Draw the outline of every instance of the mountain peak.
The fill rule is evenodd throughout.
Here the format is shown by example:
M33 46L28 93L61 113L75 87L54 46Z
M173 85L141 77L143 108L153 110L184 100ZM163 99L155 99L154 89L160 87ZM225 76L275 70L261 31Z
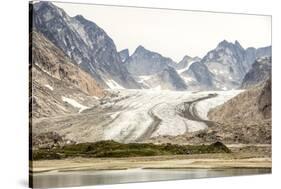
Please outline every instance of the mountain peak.
M79 20L82 19L86 19L81 15L79 14L74 17L75 18Z
M118 52L118 53L120 57L122 62L125 62L129 57L129 50L128 49L124 49Z
M189 61L189 60L193 58L187 55L185 55L181 61Z
M141 45L139 45L136 49L133 54L150 54L148 55L154 54L158 54L159 56L159 54L153 51L147 49L143 46Z
M225 40L221 41L218 45L218 47L226 47L232 44L233 43L226 41L228 40Z
M243 48L242 47L238 40L235 40L234 43L230 42L225 39L219 43L218 46L219 47L223 47L234 46L235 45L237 47Z
M136 48L135 52L140 52L146 50L142 45L140 45Z
M50 9L51 7L51 9L58 8L54 5L52 5L54 4L48 1L41 1L39 2L34 4L34 8L36 12L38 10L44 8Z
M64 10L56 6L52 3L47 1L41 1L39 2L34 4L33 7L34 11L38 14L44 17L42 18L46 21L52 20L52 18L54 18L58 19L62 17L68 17Z
M33 5L40 6L50 6L54 7L53 3L49 1L40 1L36 3Z
M235 39L235 46L240 47L238 48L243 48L237 39L236 41Z
M229 47L232 48L236 48L243 49L243 48L239 42L238 40L234 40L236 41L233 43L226 40L221 41L218 45L217 48L225 48Z
M240 45L239 41L237 40L235 40L235 45Z
M124 53L129 54L129 50L128 49L124 49L118 52L120 53Z

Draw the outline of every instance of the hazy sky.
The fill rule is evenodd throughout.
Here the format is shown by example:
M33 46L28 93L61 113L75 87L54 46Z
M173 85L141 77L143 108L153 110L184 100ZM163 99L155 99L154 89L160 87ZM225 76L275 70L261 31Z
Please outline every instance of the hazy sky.
M252 46L255 47L261 47L271 45L271 16L265 16L229 14L202 12L155 9L133 8L123 7L105 6L82 4L60 3L53 3L62 8L71 16L79 14L92 21L105 30L106 32L114 41L118 51L127 47L132 55L137 46L141 45L150 50L158 52L163 55L171 58L176 61L181 60L184 55L203 57L208 51L216 47L219 42L225 39L232 42L238 40L244 48Z

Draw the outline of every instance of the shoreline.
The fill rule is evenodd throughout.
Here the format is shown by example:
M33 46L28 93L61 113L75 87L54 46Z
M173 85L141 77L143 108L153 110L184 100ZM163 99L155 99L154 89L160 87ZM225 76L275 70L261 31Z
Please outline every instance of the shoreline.
M167 157L145 157L123 158L72 158L60 160L46 160L36 161L32 162L32 169L30 170L30 174L35 174L57 172L87 171L103 171L118 170L141 169L145 170L150 169L236 169L243 168L247 169L258 168L272 168L272 162L271 157L249 158L241 158L237 159L231 158L222 158L218 155L217 159L214 155L210 158L206 158L182 157L177 157L171 156Z

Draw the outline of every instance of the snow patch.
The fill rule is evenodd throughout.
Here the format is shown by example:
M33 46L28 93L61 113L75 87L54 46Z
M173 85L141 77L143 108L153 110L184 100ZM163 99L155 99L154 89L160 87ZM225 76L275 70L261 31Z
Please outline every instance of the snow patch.
M46 87L52 91L54 90L53 87L49 86L51 85L46 84L45 87Z
M94 99L99 100L100 98L96 96L92 96Z
M109 88L112 89L123 89L125 88L120 85L115 81L111 79L110 79L106 81L105 81Z
M89 108L89 107L83 105L77 102L76 100L62 96L62 100L65 102L69 103L71 105L76 108L79 108L80 109L79 112L80 113L85 110Z
M194 81L196 81L191 77L182 76L182 77L186 83L188 83Z

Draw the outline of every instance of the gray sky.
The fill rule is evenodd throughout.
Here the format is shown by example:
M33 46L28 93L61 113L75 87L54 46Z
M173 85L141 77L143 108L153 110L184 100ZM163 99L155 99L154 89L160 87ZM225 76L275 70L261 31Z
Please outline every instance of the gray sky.
M53 3L62 8L71 16L79 14L92 21L105 30L106 32L114 41L118 51L128 47L131 55L138 45L142 45L147 49L158 52L164 56L170 57L176 61L180 61L184 55L203 57L208 51L216 47L219 42L225 39L231 42L238 40L244 48L252 46L255 47L261 47L271 45L271 16L244 15L236 14L228 14L190 11L183 11L156 9L133 8L125 7L102 6L83 4L59 3Z

